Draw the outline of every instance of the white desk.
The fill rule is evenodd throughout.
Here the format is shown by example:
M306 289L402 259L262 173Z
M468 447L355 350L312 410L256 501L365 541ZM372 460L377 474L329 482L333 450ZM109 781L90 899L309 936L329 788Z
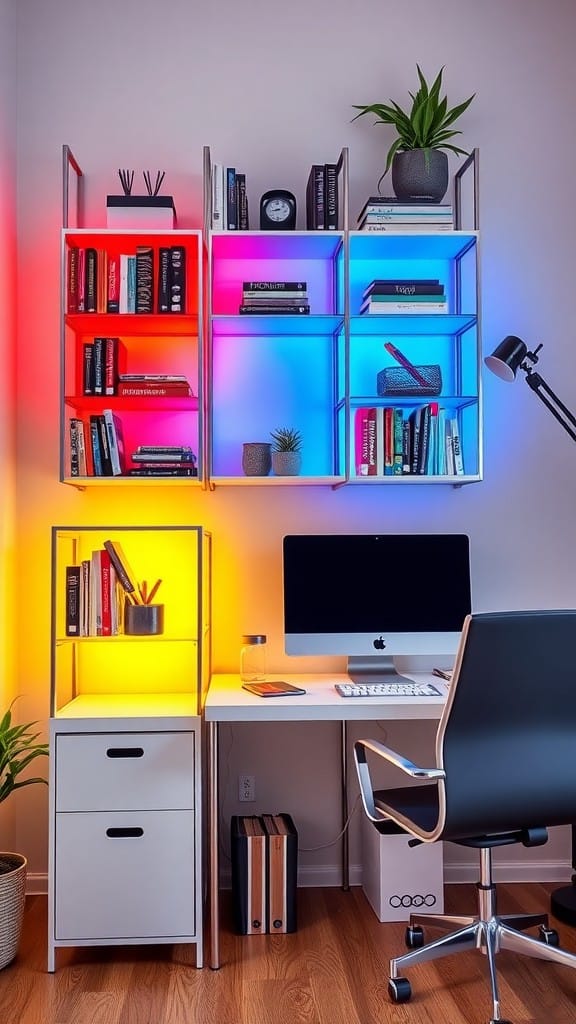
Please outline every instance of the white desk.
M219 805L218 782L218 727L221 722L236 723L335 721L341 722L342 819L344 825L348 816L347 789L346 725L348 721L385 720L432 720L440 718L448 690L447 684L431 674L403 672L417 682L432 682L441 693L441 697L342 698L334 688L334 683L350 681L347 675L321 674L310 675L272 674L268 678L286 680L304 688L307 692L302 695L262 698L242 689L239 676L234 674L216 675L212 677L204 708L204 716L208 726L209 889L210 935L211 948L210 963L213 969L220 967L219 938ZM348 888L348 837L345 831L343 839L343 885Z

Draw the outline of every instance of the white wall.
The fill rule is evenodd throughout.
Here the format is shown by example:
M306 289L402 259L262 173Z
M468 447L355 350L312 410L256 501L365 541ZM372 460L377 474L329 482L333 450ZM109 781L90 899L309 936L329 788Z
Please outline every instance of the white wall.
M350 147L352 217L375 188L391 136L365 118L351 125L352 104L405 98L416 85L416 61L430 77L444 64L449 101L456 103L474 91L477 97L463 119L463 145L480 148L484 351L488 352L506 333L519 333L531 344L544 341L541 371L569 405L576 406L576 341L573 329L576 137L572 129L576 74L573 53L576 13L572 0L484 0L482 4L456 0L407 0L401 5L380 0L293 1L291 5L250 0L243 3L134 0L19 1L18 119L20 284L19 393L19 540L27 613L20 630L20 684L45 720L48 713L49 525L108 521L105 490L79 494L58 484L58 350L60 182L60 145L68 142L87 174L87 223L104 225L105 195L118 190L116 168L166 169L166 188L175 193L182 226L200 226L202 145L247 171L251 211L265 188L284 185L302 196L310 163L335 158L344 144ZM280 539L286 531L454 530L471 534L475 609L575 605L576 579L574 444L522 382L510 386L485 378L485 481L459 490L443 487L315 489L219 489L212 495L159 494L126 513L126 521L203 522L214 534L215 576L214 667L235 670L241 632L268 633L273 668L294 667L282 654ZM300 827L302 846L319 845L338 832L336 738L327 725L313 742L308 729L235 729L229 738L224 769L234 784L238 770L255 772L263 809L290 811ZM20 837L39 873L45 870L45 832L31 808L46 816L42 794L34 794L20 821ZM296 743L298 770L288 772L276 750L289 741ZM337 864L336 848L302 856L306 865ZM547 857L568 857L567 830ZM333 776L329 801L324 798L324 775Z

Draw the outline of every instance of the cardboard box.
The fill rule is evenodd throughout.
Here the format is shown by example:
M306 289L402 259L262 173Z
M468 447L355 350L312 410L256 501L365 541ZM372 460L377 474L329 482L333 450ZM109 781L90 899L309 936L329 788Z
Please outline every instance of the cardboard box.
M115 229L173 230L176 225L176 214L173 196L117 196L107 195L107 228Z
M362 820L362 884L364 893L381 922L408 921L411 913L427 914L442 914L444 906L443 879L443 846L442 842L422 844L414 847L408 847L409 835L390 825L390 834L381 834L364 814Z

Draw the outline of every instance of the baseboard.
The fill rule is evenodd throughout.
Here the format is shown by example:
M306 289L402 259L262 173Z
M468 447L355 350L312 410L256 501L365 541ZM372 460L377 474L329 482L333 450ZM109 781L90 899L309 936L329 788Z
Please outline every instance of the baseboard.
M46 895L48 891L48 878L47 873L35 873L27 872L26 881L26 895Z

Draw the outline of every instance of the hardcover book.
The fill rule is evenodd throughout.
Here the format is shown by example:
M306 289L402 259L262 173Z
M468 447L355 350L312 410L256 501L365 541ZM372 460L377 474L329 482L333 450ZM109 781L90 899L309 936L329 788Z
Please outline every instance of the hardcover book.
M184 313L186 310L186 251L184 246L172 246L170 249L170 312Z
M158 277L157 300L157 312L162 313L169 312L170 306L170 248L164 246L159 248L159 262Z
M119 542L108 539L103 542L103 546L109 554L110 558L115 570L118 581L134 603L141 604L142 602L138 586L137 579L133 572L131 567Z
M92 247L86 248L85 263L85 312L94 313L97 309L97 253L96 249Z
M325 167L321 164L313 164L311 168L306 188L307 230L325 229L325 198L324 194L325 186Z
M238 214L236 184L236 171L234 167L226 167L226 210L227 214L226 223L227 230L235 230L238 226Z
M76 636L80 635L80 579L81 573L80 566L67 566L65 571L66 589L66 605L65 628L66 636Z
M151 314L153 310L154 259L153 256L153 250L151 246L136 246L136 295L135 312L139 314Z
M325 226L327 230L336 230L338 226L339 211L337 165L329 163L325 165L325 194L324 198L325 218Z

